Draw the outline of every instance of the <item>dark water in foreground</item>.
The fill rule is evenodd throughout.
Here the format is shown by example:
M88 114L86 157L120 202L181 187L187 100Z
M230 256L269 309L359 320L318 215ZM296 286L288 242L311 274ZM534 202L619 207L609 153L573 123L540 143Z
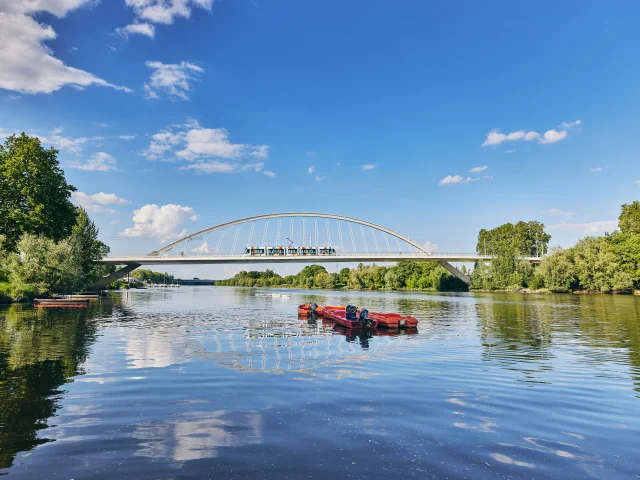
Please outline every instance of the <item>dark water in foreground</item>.
M421 294L288 292L292 298L259 297L257 291L229 288L185 287L173 290L148 290L117 294L85 311L39 311L18 307L0 309L0 474L9 478L104 479L251 479L557 478L623 479L640 477L640 297L585 296L531 296L496 294L425 295ZM314 324L297 318L295 305L311 299L328 305L351 302L373 309L413 313L421 322L415 335L350 336L321 322Z

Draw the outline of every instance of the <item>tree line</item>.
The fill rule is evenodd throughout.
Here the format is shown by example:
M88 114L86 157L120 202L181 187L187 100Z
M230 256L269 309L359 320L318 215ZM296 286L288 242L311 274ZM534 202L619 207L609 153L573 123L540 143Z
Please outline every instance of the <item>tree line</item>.
M536 290L544 289L553 292L573 292L578 291L608 293L629 293L640 288L640 202L634 202L622 205L618 223L619 230L600 236L589 236L580 240L572 247L564 249L558 248L547 250L550 238L544 231L544 225L537 222L520 222L515 225L509 223L491 230L481 230L478 239L478 252L486 248L487 253L495 256L491 263L477 262L471 276L471 290L519 290L525 288ZM535 255L537 251L546 253L539 266L533 265L521 257Z
M438 264L430 262L415 262L407 260L399 262L396 266L388 267L373 265L367 266L360 264L355 269L343 268L337 273L329 273L322 265L310 265L305 267L296 275L282 277L270 269L263 272L255 271L242 271L229 280L216 281L216 285L229 286L258 287L288 287L330 289L338 288L379 290L383 289L396 290L407 289L441 291L464 291L468 288L462 281L448 272Z
M54 149L43 149L39 139L22 134L9 136L0 147L0 302L30 300L38 296L69 293L83 290L113 269L97 262L109 252L109 247L97 239L98 230L85 210L72 204L70 198L76 188L68 184L57 160L58 151Z

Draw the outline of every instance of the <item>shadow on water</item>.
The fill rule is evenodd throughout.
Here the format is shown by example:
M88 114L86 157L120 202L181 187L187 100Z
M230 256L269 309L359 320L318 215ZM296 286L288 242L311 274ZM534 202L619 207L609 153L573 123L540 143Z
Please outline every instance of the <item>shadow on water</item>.
M82 365L86 360L96 336L96 324L93 318L99 314L111 315L113 305L109 300L101 303L93 303L86 309L63 310L53 309L35 309L29 306L16 305L0 308L0 469L10 467L17 453L29 450L50 440L38 436L38 432L47 427L48 419L54 416L59 406L58 397L66 392L61 388L73 377L84 373Z

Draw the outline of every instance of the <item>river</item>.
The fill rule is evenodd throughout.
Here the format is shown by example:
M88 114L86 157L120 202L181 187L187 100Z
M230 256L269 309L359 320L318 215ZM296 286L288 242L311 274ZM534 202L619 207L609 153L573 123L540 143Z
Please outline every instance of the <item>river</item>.
M500 294L450 294L290 291L280 298L256 295L260 290L225 287L184 287L117 292L84 310L36 310L26 306L0 307L0 474L17 479L179 479L188 478L249 479L564 478L625 479L640 476L637 456L640 434L640 297ZM416 334L353 335L324 321L312 322L297 317L296 304L311 301L323 304L356 304L377 311L396 311L417 316L421 323Z

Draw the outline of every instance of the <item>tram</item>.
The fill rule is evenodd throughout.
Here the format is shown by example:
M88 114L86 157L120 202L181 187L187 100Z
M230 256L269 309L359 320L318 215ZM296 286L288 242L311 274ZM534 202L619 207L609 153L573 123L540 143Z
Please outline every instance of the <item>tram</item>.
M326 246L322 247L308 247L304 246L298 247L288 246L290 247L276 246L269 247L249 247L245 249L244 256L315 256L331 256L337 254L335 248Z

